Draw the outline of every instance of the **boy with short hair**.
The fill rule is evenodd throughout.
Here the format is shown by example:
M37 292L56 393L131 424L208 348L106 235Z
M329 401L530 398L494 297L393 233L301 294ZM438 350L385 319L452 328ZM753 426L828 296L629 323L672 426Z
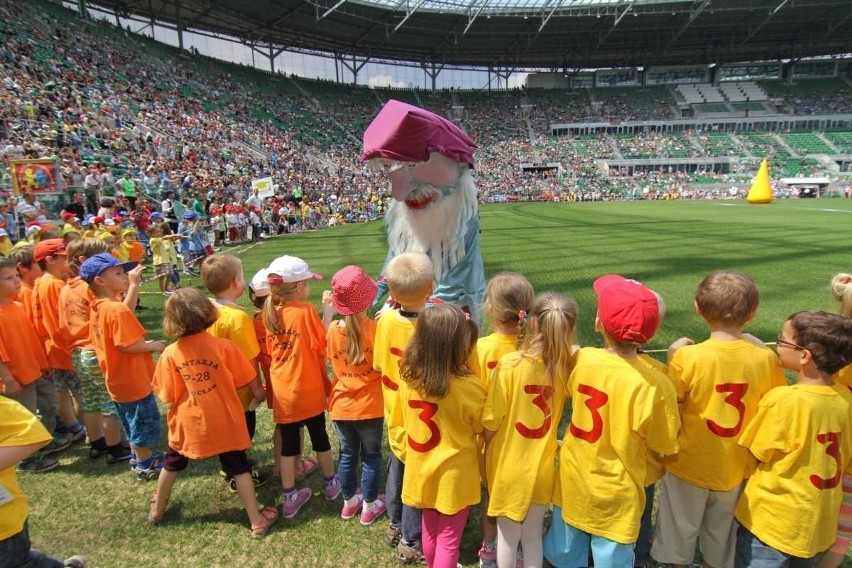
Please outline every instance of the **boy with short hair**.
M10 253L9 258L15 262L17 271L21 281L21 286L18 297L15 299L20 302L26 314L30 325L38 332L38 330L35 326L35 316L33 309L32 295L35 283L42 274L41 268L34 260L34 253L35 245L27 244L14 248Z
M638 355L638 348L652 338L658 327L659 307L656 295L639 283L616 275L606 275L593 282L599 303L594 328L604 336L605 348L584 348L579 351L567 386L575 408L560 451L558 484L554 494L553 522L544 541L545 557L555 566L587 566L590 546L596 566L631 566L644 505L649 452L670 456L678 451L676 431L671 428L671 417L678 414L674 400L668 400L656 385L667 378Z
M43 376L48 364L41 342L28 320L21 305L15 301L21 286L14 261L10 259L0 259L0 378L5 396L15 398L31 412L40 411L46 427L54 429L58 407L58 397L54 384ZM44 472L59 467L59 462L44 456L68 448L71 442L64 438L52 440L51 444L31 458L24 458L19 467L22 472Z
M399 309L386 309L378 320L373 351L373 368L381 372L385 424L389 424L389 418L393 411L401 378L399 372L401 358L406 347L413 334L417 316L424 310L434 285L434 269L428 256L422 253L402 253L390 260L385 269L385 282L390 291L391 298L399 305ZM401 494L405 466L399 457L403 451L405 439L389 439L390 453L386 487L386 500L389 525L386 536L388 544L397 548L397 560L404 563L419 563L423 557L421 539L421 511L402 503Z
M744 482L755 468L755 459L736 442L756 413L760 399L773 388L786 383L776 355L764 346L757 345L743 334L743 326L755 316L759 302L758 288L750 277L735 270L718 270L706 276L700 284L695 297L696 310L710 328L710 338L695 346L689 338L682 338L671 346L676 349L669 362L668 374L674 383L678 395L682 426L679 437L680 453L666 462L666 472L661 483L658 516L651 556L659 562L683 567L694 560L696 543L700 548L704 565L714 568L730 568L734 561L735 527L733 512Z
M756 415L739 438L739 445L748 450L758 461L757 469L750 478L737 504L735 515L740 525L737 533L735 567L764 566L813 565L814 557L830 548L834 541L843 492L841 479L852 461L852 395L844 385L834 385L833 375L852 361L852 319L820 311L806 311L794 314L787 319L777 339L776 347L782 366L797 372L796 384L773 389L759 402Z
M103 371L106 386L135 456L135 464L131 458L133 474L140 480L153 480L159 475L161 454L150 449L159 441L162 431L159 411L151 385L154 369L151 353L164 351L165 345L163 341L145 340L145 331L130 308L117 298L128 290L130 279L138 286L141 281L141 267L135 263L121 263L109 253L100 253L89 258L80 265L80 276L90 287L97 299L91 305L90 337Z
M257 358L260 352L253 320L237 303L246 287L241 261L235 256L227 254L215 254L205 258L202 263L200 272L202 281L207 289L214 298L213 303L217 307L218 318L207 331L210 335L231 341L246 357L257 373L251 384L238 389L237 393L244 410L246 424L250 441L254 437L256 425L256 412L251 406L255 398L253 389L262 388ZM252 477L257 488L271 477L252 469ZM236 490L236 483L226 475L227 482Z
M16 401L0 397L0 486L4 489L3 493L4 499L0 500L0 560L3 566L25 566L86 568L85 558L75 556L61 562L32 549L28 527L29 510L27 496L20 488L15 473L15 463L22 463L51 439L51 435L33 414Z
M70 275L64 241L60 239L47 239L40 242L35 246L33 257L43 273L34 286L32 298L34 314L41 314L35 321L36 327L46 339L44 344L49 368L47 373L54 384L59 395L59 414L67 436L73 443L85 439L86 431L78 420L73 399L79 404L83 395L78 377L74 371L67 337L59 325L59 296Z

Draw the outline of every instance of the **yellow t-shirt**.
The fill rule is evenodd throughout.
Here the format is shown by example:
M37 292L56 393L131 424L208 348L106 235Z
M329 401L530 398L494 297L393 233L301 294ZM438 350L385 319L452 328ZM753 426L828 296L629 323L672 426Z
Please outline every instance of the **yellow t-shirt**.
M852 364L845 367L836 373L834 376L835 383L841 385L846 386L852 393Z
M476 345L469 358L469 366L473 374L479 377L483 384L487 389L489 385L489 378L493 370L502 356L517 350L517 335L510 335L494 333L490 335L479 338Z
M238 307L213 302L217 305L219 315L216 321L206 330L212 336L230 340L246 357L254 367L256 357L261 351L258 343L253 320L248 314ZM236 390L244 411L248 409L255 396L250 387L244 386Z
M667 408L652 383L666 379L642 360L626 360L599 348L583 348L578 353L575 367L569 379L568 389L573 402L572 420L559 453L559 479L553 501L561 506L563 521L583 531L624 544L635 543L645 502L644 492L648 450L669 456L677 451L677 437L668 431L669 416L677 412L675 408Z
M552 385L545 374L545 367L541 356L525 356L517 351L501 357L492 374L486 402L482 417L482 427L495 433L486 451L486 476L490 497L488 512L490 516L506 517L519 522L525 520L530 504L547 505L551 502L556 477L557 433L566 399L566 384L561 380Z
M772 390L759 403L756 415L745 429L738 442L759 460L759 465L747 484L734 512L737 520L766 544L787 554L803 558L809 558L827 549L834 543L843 491L841 482L844 471L848 470L852 456L852 395L842 386L793 385Z
M51 440L51 436L38 419L17 401L0 396L0 447L6 448L47 442ZM0 471L0 485L11 495L11 501L0 505L0 542L21 532L29 513L28 500L18 484L16 476L16 464Z
M150 238L150 245L152 253L152 261L154 266L165 264L177 264L177 259L174 244L171 239L155 238Z
M659 373L645 375L657 389L657 394L661 399L666 408L674 411L667 415L665 424L659 425L676 438L680 428L680 417L677 411L677 395L674 385L668 377L660 377L667 373L667 366L663 363L646 354L639 354L639 361ZM652 485L661 479L665 471L664 463L670 456L662 456L653 451L647 451L647 465L645 487Z
M410 388L405 381L400 382L398 392L398 404L395 408L389 424L389 431L400 432L394 436L404 439L401 458L406 465L402 491L402 502L417 509L435 509L444 514L451 515L479 502L481 479L478 466L479 452L476 437L482 431L481 416L487 393L475 375L451 377L448 394L442 399L427 397Z
M683 347L677 350L669 363L668 374L674 383L679 401L682 426L679 437L680 453L665 463L667 471L690 484L715 491L729 491L737 486L752 473L756 464L749 452L736 443L740 435L756 413L759 400L772 388L787 384L775 353L766 347L759 347L746 340L723 341L709 339L699 344Z
M7 237L0 237L0 255L5 257L9 257L8 256L12 248L12 244L11 240Z
M383 313L377 323L373 352L373 368L379 371L381 376L385 423L389 425L398 396L398 391L401 380L399 373L400 362L406 346L413 335L415 321L401 316L397 310L391 310ZM393 438L389 427L388 434L389 447L400 460L405 442L404 438Z

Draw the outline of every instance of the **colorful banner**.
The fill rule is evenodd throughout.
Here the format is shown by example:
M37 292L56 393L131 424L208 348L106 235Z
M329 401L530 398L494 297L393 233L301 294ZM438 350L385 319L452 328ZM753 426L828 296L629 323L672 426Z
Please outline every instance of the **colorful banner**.
M49 194L61 192L61 177L58 167L58 161L49 158L29 160L16 160L10 162L13 185L13 190L16 195L26 192L32 192L38 194Z

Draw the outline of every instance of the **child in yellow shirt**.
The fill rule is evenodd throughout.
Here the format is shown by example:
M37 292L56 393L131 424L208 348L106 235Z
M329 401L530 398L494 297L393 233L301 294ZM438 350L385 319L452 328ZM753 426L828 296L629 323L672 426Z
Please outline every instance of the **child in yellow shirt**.
M399 457L406 466L401 498L405 504L422 510L422 546L427 566L455 566L459 556L459 548L470 507L480 502L479 448L477 437L482 431L481 416L487 394L479 379L467 368L467 361L477 336L477 326L457 305L445 303L435 305L419 315L414 334L403 354L397 400L389 425L389 436L403 440Z
M756 414L737 442L757 459L758 465L737 504L735 514L738 524L734 567L813 565L816 556L829 548L834 541L843 493L841 479L852 463L852 395L844 385L834 385L833 374L852 362L852 319L818 310L794 313L785 323L777 339L777 350L782 366L798 372L796 384L773 389L760 400Z
M651 554L658 562L682 566L692 563L698 544L705 564L714 568L730 568L734 560L735 528L733 512L743 484L755 467L754 457L736 442L757 411L757 403L770 389L786 383L775 353L764 346L757 345L743 333L743 328L755 315L759 302L759 292L753 280L742 272L721 269L706 276L696 290L695 307L710 329L710 338L695 346L690 338L682 338L671 346L676 349L669 360L668 373L677 390L682 427L678 436L679 454L666 461L666 472L661 483L657 526Z
M597 279L593 284L599 300L594 329L604 335L605 348L580 348L567 387L573 402L572 418L559 454L559 476L554 495L553 521L544 542L544 555L554 566L587 566L589 547L597 566L630 566L644 508L648 452L670 455L677 451L676 433L669 430L670 416L678 413L673 401L664 405L653 382L667 379L638 356L638 348L653 337L659 322L659 305L655 294L639 283L616 275L607 275Z
M489 494L488 514L496 519L498 534L496 556L498 566L515 566L517 546L522 543L525 564L542 565L542 529L545 512L552 499L556 475L554 465L558 450L557 433L565 403L567 383L572 366L573 341L577 317L577 306L573 299L559 293L544 293L539 296L527 317L529 330L525 335L521 349L501 357L491 376L486 404L481 418L487 443L486 472Z

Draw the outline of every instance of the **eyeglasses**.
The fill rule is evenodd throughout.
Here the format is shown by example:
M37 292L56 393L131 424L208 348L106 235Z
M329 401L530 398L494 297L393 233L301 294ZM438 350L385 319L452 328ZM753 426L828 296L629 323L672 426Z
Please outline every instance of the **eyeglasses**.
M799 345L791 342L783 338L783 337L780 333L776 339L776 346L784 346L792 348L796 350L803 351L807 349Z

